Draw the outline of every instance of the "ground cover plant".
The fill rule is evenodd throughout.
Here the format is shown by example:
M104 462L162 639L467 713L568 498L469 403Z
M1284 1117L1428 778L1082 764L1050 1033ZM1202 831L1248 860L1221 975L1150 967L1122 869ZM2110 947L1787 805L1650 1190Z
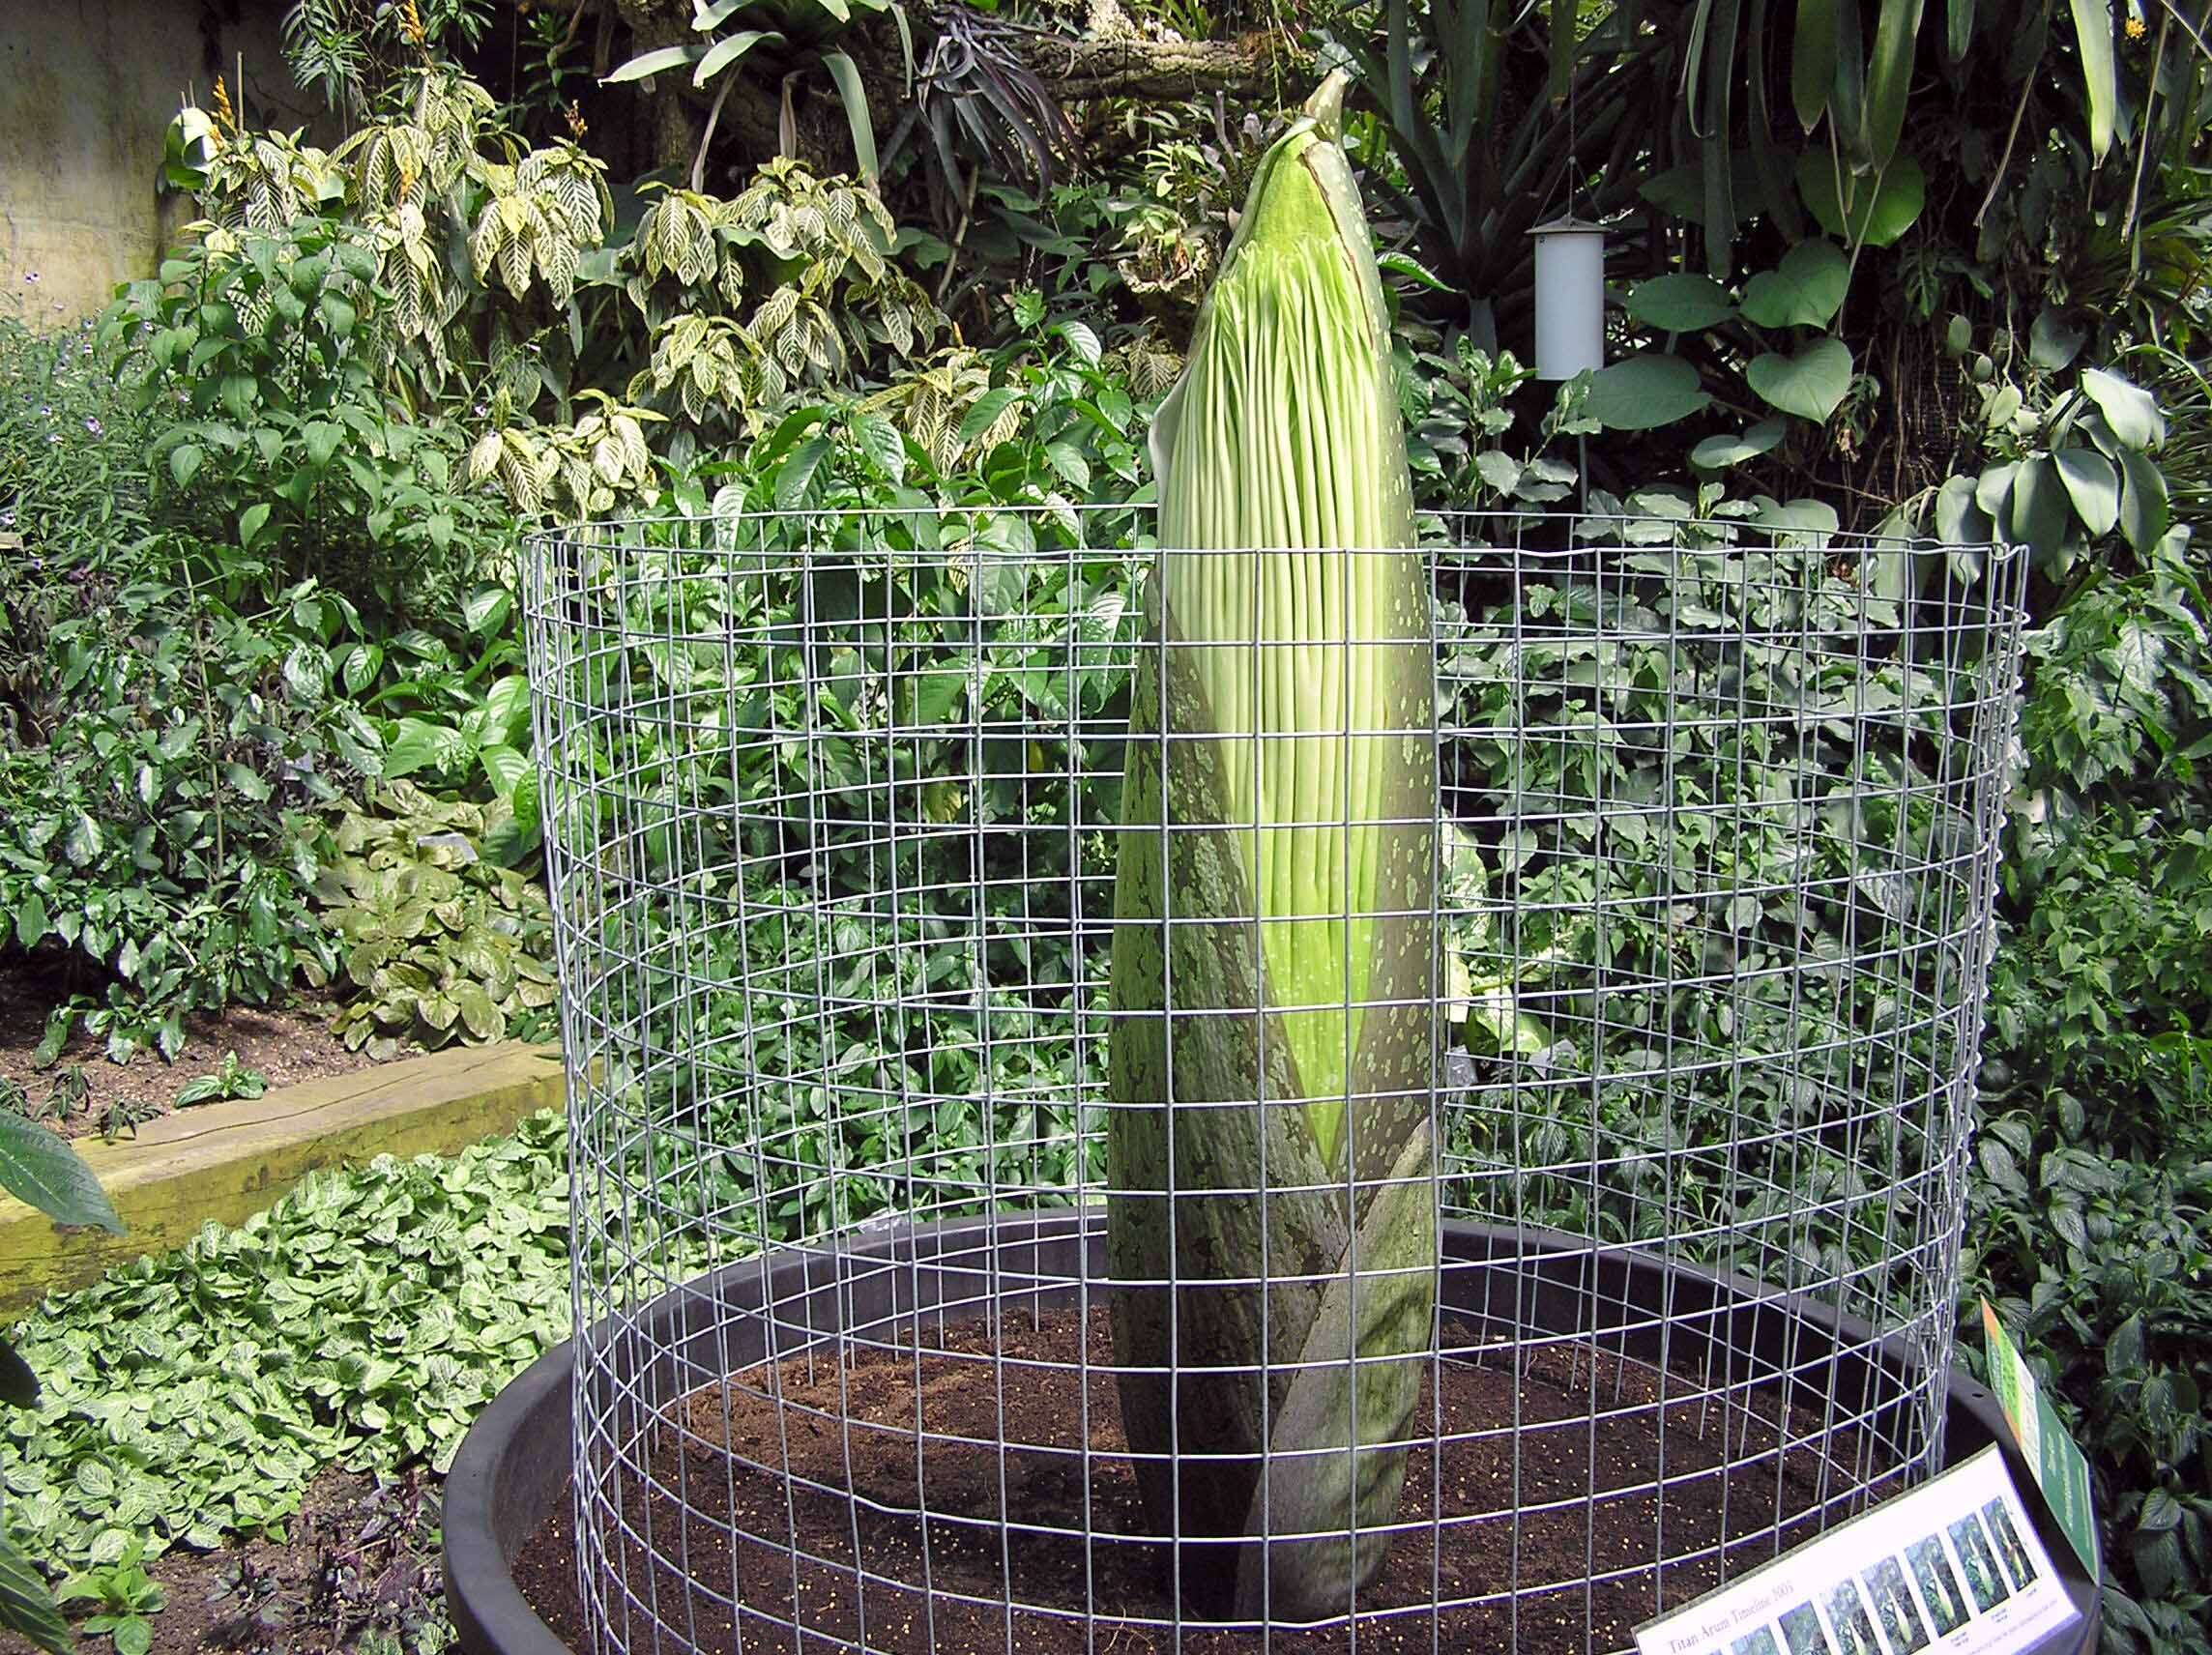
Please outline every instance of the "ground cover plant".
M1741 558L1710 526L1888 529L2029 551L2030 625L1966 1261L2079 1422L2099 1472L2115 1650L2191 1649L2212 1633L2212 1437L2206 1428L2212 900L2205 898L2212 687L2206 646L2205 59L2191 9L1905 5L1270 5L1138 4L1090 26L1051 5L694 13L682 5L307 4L288 9L291 66L335 115L315 132L267 131L226 76L177 120L164 170L200 223L96 327L53 327L36 298L0 331L0 992L37 990L18 1109L76 1118L82 1068L175 1061L173 1095L247 1092L255 1063L225 1060L219 1014L298 997L367 1052L550 1031L549 961L513 551L522 529L584 514L795 512L760 548L816 575L755 586L724 620L778 640L812 613L818 648L771 641L747 662L751 713L858 774L900 758L849 736L857 709L904 672L917 720L1117 718L1154 498L1144 446L1272 126L1226 108L1274 109L1340 55L1354 76L1346 140L1374 217L1423 534L1458 506L1606 515L1652 614L1732 613L1703 556ZM536 1130L455 1168L372 1168L247 1233L109 1281L28 1323L63 1399L3 1450L11 1521L42 1565L79 1572L119 1648L153 1607L126 1556L275 1522L321 1465L433 1461L491 1384L559 1327L559 1142ZM1006 1118L775 1115L760 1229L810 1235L925 1197L949 1212L1000 1181L1070 1188L1085 1176L1075 1060L1007 980L1076 973L809 908L878 881L862 831L750 819L757 942L782 950L790 991L855 1004L830 1030L857 1069L954 1095L980 1088L976 1041L864 1009L922 970L1020 1035ZM1614 218L1609 367L1564 387L1529 383L1526 227L1567 204ZM1535 857L1476 845L1465 876L1493 892L1595 891L1611 874L1580 834L1633 774L1562 747L1528 784L1588 802ZM1089 772L1090 752L1040 751L972 800L916 745L917 807L1022 824L1118 821L1111 766L1078 798L1016 776ZM735 737L606 757L656 785L649 809L766 796L788 756ZM1471 1160L1613 1153L1656 1130L1618 1093L1603 1118L1496 1123L1445 1148ZM1575 595L1540 584L1438 595L1464 695L1517 617ZM1470 1057L1563 1044L1492 976L1499 939L1464 938ZM733 1171L673 1132L656 1145L697 1212L729 1207ZM1586 1226L1634 1226L1635 1189L1529 1190ZM820 557L835 510L878 513L899 557ZM637 663L718 707L720 652ZM1757 1039L1723 996L1679 1008L1701 1039ZM356 1353L294 1396L277 1378L327 1337ZM1517 938L1547 973L1589 964L1590 937ZM515 1317L494 1316L475 1250L529 1283ZM1741 948L1793 915L1700 917ZM248 1449L278 1467L269 1497L221 1479ZM702 1101L643 1075L639 1107L665 1120ZM1042 670L1075 634L1096 649L1095 677ZM1023 911L1033 950L1067 947L1054 915ZM1780 850L1757 833L1728 849L1753 878ZM1976 580L1971 548L1928 579Z

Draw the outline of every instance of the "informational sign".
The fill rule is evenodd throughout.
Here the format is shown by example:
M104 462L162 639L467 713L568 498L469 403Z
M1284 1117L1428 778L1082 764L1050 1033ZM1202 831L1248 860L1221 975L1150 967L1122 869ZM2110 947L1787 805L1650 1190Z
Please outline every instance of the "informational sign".
M2092 1580L2100 1578L2100 1548L2087 1461L1997 1320L1986 1299L1981 1308L1988 1350L1991 1386L2021 1447L2023 1459L2053 1517Z
M1636 1629L1639 1655L2015 1655L2079 1617L2022 1501L1999 1450L1993 1445L1928 1482L1818 1537L1682 1609Z

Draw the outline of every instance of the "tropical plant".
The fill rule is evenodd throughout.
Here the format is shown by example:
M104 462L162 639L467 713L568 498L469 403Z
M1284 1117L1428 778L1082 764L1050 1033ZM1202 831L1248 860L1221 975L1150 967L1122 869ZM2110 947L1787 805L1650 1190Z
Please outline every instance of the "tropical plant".
M796 155L795 84L816 69L830 76L846 116L859 176L872 189L880 173L874 128L859 68L840 42L859 17L888 15L897 26L910 83L914 66L910 25L899 0L693 0L692 29L707 39L650 50L627 61L606 77L610 83L643 80L677 70L688 70L695 89L720 79L691 167L691 189L702 189L706 158L726 102L748 73L777 87L779 154L788 160Z
M1323 549L1411 545L1411 492L1378 272L1339 132L1343 76L1333 73L1265 160L1196 331L1189 367L1154 421L1163 550L1148 596L1154 648L1141 654L1123 795L1114 938L1108 1239L1122 1414L1152 1523L1181 1538L1253 1537L1215 1551L1199 1583L1243 1615L1306 1620L1342 1612L1382 1561L1404 1473L1404 1439L1431 1334L1435 1234L1427 1093L1435 1035L1426 1017L1382 1010L1427 998L1435 782L1418 736L1435 715L1425 592L1415 560ZM1177 1443L1207 1456L1176 1475Z

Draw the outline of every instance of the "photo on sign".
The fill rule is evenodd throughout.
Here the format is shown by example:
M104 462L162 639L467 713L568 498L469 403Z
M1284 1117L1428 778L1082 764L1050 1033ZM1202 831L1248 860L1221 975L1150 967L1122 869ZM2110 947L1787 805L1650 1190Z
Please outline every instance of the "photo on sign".
M1979 1518L1969 1514L1948 1527L1948 1531L1965 1576L1967 1588L1979 1610L1985 1613L2010 1595L2010 1589L1996 1560L1995 1552Z
M1908 1546L1906 1553L1939 1638L1945 1637L1966 1622L1969 1612L1965 1598L1937 1535L1930 1535Z
M1826 1604L1829 1619L1835 1630L1839 1655L1882 1655L1872 1619L1857 1585L1846 1579L1828 1594Z
M1835 1655L1835 1651L1822 1627L1814 1605L1807 1601L1787 1611L1779 1621L1789 1655Z
M2014 1525L2004 1501L2000 1498L1987 1503L1982 1510L2015 1587L2025 1588L2036 1579L2037 1571Z
M1873 1602L1875 1614L1892 1655L1913 1655L1930 1642L1930 1637L1914 1604L1902 1567L1895 1557L1886 1558L1860 1576Z
M1770 1628L1761 1627L1750 1634L1733 1641L1730 1647L1730 1655L1783 1655Z

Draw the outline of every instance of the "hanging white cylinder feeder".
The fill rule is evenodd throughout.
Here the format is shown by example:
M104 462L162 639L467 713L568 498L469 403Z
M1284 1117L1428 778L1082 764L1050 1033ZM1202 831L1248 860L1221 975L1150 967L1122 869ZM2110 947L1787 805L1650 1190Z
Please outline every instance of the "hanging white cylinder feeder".
M1537 378L1550 381L1565 380L1603 365L1604 230L1599 224L1574 218L1570 214L1534 227L1535 359Z

